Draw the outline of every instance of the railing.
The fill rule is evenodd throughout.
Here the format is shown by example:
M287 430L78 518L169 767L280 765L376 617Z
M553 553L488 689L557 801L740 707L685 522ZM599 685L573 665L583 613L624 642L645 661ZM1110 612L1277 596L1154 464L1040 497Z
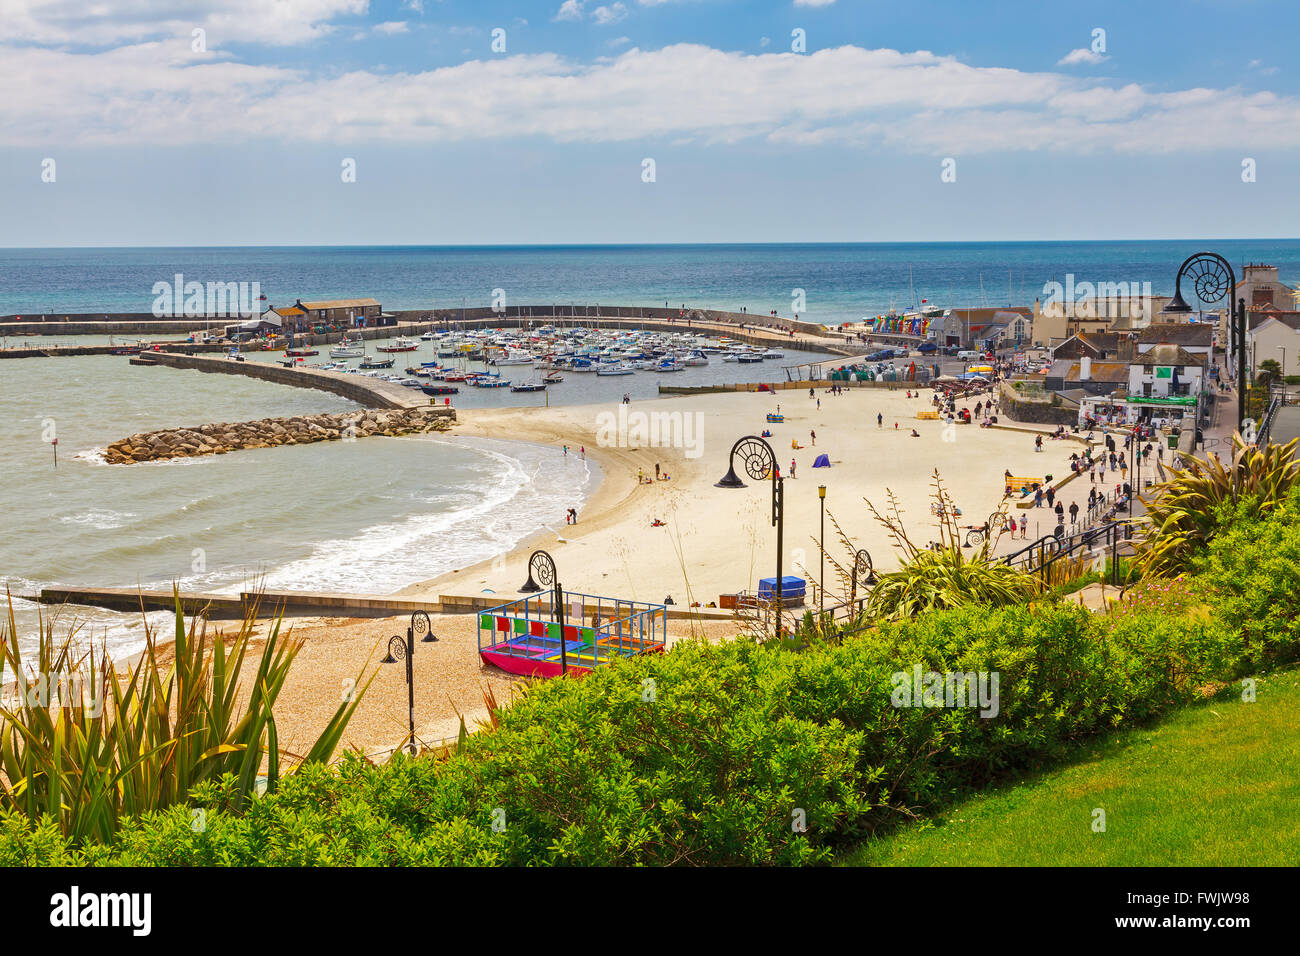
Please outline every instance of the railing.
M1119 581L1118 564L1119 546L1132 538L1132 519L1121 519L1059 538L1054 535L1046 535L1025 547L1000 559L1007 565L1019 567L1038 576L1041 587L1046 590L1051 578L1051 569L1058 561L1085 550L1109 549L1111 553L1111 583L1117 585Z
M1279 409L1283 403L1283 397L1279 395L1273 395L1268 407L1256 432L1256 446L1262 448L1269 444L1272 427Z

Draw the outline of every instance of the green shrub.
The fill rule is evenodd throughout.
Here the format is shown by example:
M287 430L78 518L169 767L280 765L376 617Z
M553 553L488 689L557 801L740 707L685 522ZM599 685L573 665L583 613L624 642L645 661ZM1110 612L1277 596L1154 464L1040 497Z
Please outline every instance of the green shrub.
M1157 717L1171 706L1196 698L1199 685L1235 665L1233 636L1216 620L1146 611L1112 618L1060 603L995 609L969 608L927 614L800 654L743 640L717 646L689 641L665 655L626 661L584 677L539 683L500 716L498 729L475 735L448 760L399 756L379 767L353 755L335 767L309 766L283 778L279 789L236 809L240 785L233 775L197 786L190 807L178 806L125 821L110 844L72 850L46 822L30 828L12 815L0 817L0 863L151 865L802 864L824 861L842 844L1019 770L1052 760L1088 734ZM894 674L922 671L999 673L999 714L988 720L972 709L893 706Z

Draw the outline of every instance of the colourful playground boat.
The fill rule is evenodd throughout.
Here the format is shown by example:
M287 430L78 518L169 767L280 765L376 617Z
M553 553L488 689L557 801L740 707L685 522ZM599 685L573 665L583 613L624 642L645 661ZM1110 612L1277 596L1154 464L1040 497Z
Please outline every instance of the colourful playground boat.
M557 613L551 591L544 591L480 612L478 635L480 655L485 662L512 673L530 676L551 677L566 673L582 674L623 657L664 652L667 638L667 607L663 605L567 592Z

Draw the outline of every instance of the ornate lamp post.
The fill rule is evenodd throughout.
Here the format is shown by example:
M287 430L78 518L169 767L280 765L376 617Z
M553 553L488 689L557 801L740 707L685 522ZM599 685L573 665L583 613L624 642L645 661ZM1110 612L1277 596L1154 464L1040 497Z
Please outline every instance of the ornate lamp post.
M865 549L861 549L856 552L851 576L850 589L850 605L855 602L859 582L864 588L875 584L875 578L871 556Z
M780 475L774 452L769 443L759 436L744 436L734 444L729 455L729 468L727 474L714 486L725 488L745 488L745 483L737 476L734 465L738 454L745 472L752 480L759 481L770 477L772 485L771 500L772 524L777 528L776 585L775 597L777 634L780 633L783 592L782 572L784 479Z
M1185 276L1191 278L1195 295L1203 304L1212 304L1228 299L1229 329L1237 363L1238 409L1238 430L1245 434L1247 374L1246 367L1246 312L1243 298L1232 299L1236 286L1235 273L1228 261L1216 253L1200 252L1188 257L1178 269L1175 296L1161 314L1187 315L1193 311L1181 294L1181 282Z
M527 593L539 592L545 587L550 587L552 591L552 605L560 631L560 652L562 676L567 674L567 652L564 634L565 624L564 593L558 578L556 567L552 557L545 551L539 550L532 553L528 565L528 579L519 591Z
M411 755L415 755L417 751L414 718L414 689L413 666L414 645L418 636L422 642L434 642L438 640L432 631L430 617L425 611L416 611L411 616L406 635L395 635L389 639L388 653L381 663L388 664L405 661L406 679L408 686L408 718Z

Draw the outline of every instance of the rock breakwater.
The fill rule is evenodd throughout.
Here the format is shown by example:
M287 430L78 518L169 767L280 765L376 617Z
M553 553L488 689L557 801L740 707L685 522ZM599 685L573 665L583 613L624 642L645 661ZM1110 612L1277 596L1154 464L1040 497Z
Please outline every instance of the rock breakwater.
M191 428L177 428L137 434L113 443L105 450L105 460L112 465L223 454L239 450L380 436L393 437L417 433L448 430L454 422L454 410L431 406L411 409L375 409L337 414L322 414L203 425Z

